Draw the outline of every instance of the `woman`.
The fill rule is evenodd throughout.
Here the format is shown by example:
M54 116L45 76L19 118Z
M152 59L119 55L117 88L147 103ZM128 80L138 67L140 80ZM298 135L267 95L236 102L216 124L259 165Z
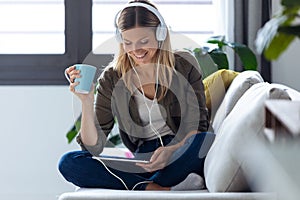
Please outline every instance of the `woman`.
M98 79L96 100L94 105L94 94L92 90L88 95L76 93L74 88L78 83L73 81L80 76L80 72L73 66L66 69L71 81L69 89L78 96L82 103L82 114L81 129L77 141L82 146L82 151L69 152L62 157L59 164L59 169L65 179L80 187L95 187L115 189L154 190L182 190L201 189L200 185L203 175L203 166L205 155L201 155L201 146L207 136L208 122L208 117L205 100L202 78L197 61L192 55L186 52L172 53L169 33L162 17L154 5L148 1L139 0L128 3L117 15L115 21L117 39L120 43L120 49L114 60L104 71ZM134 166L123 162L121 167L105 162L100 163L92 158L93 155L99 155L103 150L107 137L114 125L116 119L119 123L120 135L125 146L138 158L150 159L150 163L145 164L139 163Z

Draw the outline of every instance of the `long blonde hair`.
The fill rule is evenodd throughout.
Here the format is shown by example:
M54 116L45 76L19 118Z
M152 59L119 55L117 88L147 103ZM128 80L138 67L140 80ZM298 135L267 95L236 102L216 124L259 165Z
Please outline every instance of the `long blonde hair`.
M161 47L157 50L154 56L154 62L159 63L159 67L156 68L158 75L158 81L161 87L156 96L159 101L165 96L172 80L172 75L175 68L175 59L171 47L169 30L166 38L162 43ZM120 31L123 31L138 27L157 27L160 22L156 15L155 15L150 11L143 7L138 6L136 7L129 7L124 9L120 14L118 21L118 27ZM127 73L132 69L132 64L129 57L125 51L121 42L119 48L119 53L115 56L114 60L110 63L118 73L124 81L127 88L133 93L131 73ZM156 8L153 4L148 1L133 1L136 2L145 3L152 6Z

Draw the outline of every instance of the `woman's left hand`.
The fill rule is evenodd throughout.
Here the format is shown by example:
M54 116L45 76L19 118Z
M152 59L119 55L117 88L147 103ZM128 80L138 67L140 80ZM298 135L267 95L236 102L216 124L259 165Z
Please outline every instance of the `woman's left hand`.
M156 171L162 169L167 166L169 159L174 151L175 149L171 146L167 146L169 147L161 147L156 150L153 154L150 160L150 163L145 164L141 163L137 163L136 165L141 167L145 169L147 172L151 172Z

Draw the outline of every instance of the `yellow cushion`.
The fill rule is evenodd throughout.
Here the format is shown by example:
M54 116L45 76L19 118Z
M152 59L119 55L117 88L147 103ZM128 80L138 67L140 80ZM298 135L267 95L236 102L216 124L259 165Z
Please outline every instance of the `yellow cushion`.
M233 80L239 73L232 70L222 69L215 72L204 79L203 82L205 91L206 101L206 105L210 113L211 117L213 117L217 109L221 103L225 95L226 91L230 85Z

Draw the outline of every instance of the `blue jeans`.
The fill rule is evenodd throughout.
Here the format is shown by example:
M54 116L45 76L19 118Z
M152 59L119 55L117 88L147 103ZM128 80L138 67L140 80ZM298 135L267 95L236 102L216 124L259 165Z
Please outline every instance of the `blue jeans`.
M173 157L173 161L163 169L150 173L146 172L142 173L138 173L130 172L107 166L111 171L123 180L130 190L138 183L144 181L151 181L163 187L170 187L179 183L185 179L187 175L193 172L203 176L203 169L205 156L214 138L213 133L198 133L198 134L191 136L182 147L175 151ZM59 163L59 170L65 179L79 187L92 188L123 189L125 188L121 181L108 172L100 162L92 158L92 155L87 151L75 151L64 154ZM148 152L153 151L161 145L157 139L148 141L139 147L138 152ZM164 136L162 138L165 145L167 144L172 140L173 136ZM134 190L145 190L146 184L140 184ZM201 149L201 146L205 146L205 150ZM206 138L210 138L207 141ZM132 165L130 162L128 165Z

